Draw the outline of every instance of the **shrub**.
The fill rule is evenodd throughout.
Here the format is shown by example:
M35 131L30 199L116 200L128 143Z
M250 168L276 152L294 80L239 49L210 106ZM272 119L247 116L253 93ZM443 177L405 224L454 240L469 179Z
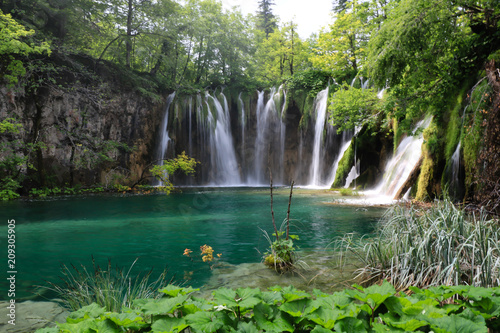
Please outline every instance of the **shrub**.
M92 257L93 271L89 271L83 264L80 269L72 265L70 269L65 265L62 266L63 286L49 282L50 286L48 289L54 291L62 301L63 305L69 309L76 310L94 303L108 311L120 311L124 308L132 306L133 301L139 298L155 298L161 296L157 291L159 288L173 281L167 279L167 271L165 268L156 280L150 281L152 270L142 274L138 274L135 278L130 274L138 259L135 260L127 271L119 267L112 268L110 260L104 269L98 266Z
M466 284L476 286L491 287L500 285L500 231L498 227L498 220L488 219L484 211L478 216L469 216L462 210L457 208L449 200L437 203L429 209L420 209L415 207L395 206L387 212L376 237L372 239L355 241L353 235L346 235L341 243L342 250L352 251L365 265L358 273L367 283L387 279L400 290L405 290L412 286L422 287L429 286Z

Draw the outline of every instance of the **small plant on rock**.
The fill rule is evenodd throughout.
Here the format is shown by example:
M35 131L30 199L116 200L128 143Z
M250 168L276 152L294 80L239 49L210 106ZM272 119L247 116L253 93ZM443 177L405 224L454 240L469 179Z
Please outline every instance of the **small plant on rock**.
M296 255L293 240L297 240L300 238L296 235L290 235L289 231L290 227L290 222L289 218L290 214L290 209L294 182L291 183L289 200L288 205L287 215L283 222L278 230L276 225L273 207L273 191L272 176L271 179L270 185L271 207L271 212L274 232L271 236L276 238L273 241L267 232L263 231L264 235L268 241L270 246L268 250L264 255L264 264L274 269L278 272L285 272L293 269L296 259Z

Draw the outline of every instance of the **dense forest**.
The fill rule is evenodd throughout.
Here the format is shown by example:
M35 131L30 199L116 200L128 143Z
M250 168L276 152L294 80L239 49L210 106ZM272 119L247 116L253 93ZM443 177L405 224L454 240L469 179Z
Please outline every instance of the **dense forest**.
M281 22L270 0L261 0L256 14L244 16L237 8L227 10L217 0L189 0L181 2L166 0L123 0L101 1L79 0L2 0L0 4L0 73L2 82L0 108L1 128L0 193L3 198L14 198L32 189L61 184L47 176L47 162L43 157L51 148L47 137L64 135L69 149L65 153L70 174L69 187L83 181L72 172L78 169L90 170L98 165L108 170L116 168L123 156L143 154L150 149L144 124L134 125L139 114L151 109L159 110L169 92L188 94L224 86L244 92L285 84L290 99L304 91L313 96L330 83L329 120L340 131L364 125L374 135L392 135L395 146L412 126L426 115L433 115L432 123L425 131L424 157L414 197L423 200L446 194L445 168L460 141L465 171L465 198L474 203L486 205L493 211L500 208L500 135L500 73L496 65L500 58L500 7L497 0L333 0L331 24L305 40L298 35L296 22ZM127 95L131 101L124 114L131 133L121 133L122 129L114 129L116 135L97 137L84 130L83 123L99 116L84 107L60 111L53 117L66 125L53 121L51 129L43 128L44 106L49 95L82 100L103 110ZM367 88L351 84L352 79L361 77L370 83ZM143 138L142 146L135 141L122 140L126 137ZM131 171L139 175L143 169L137 168Z

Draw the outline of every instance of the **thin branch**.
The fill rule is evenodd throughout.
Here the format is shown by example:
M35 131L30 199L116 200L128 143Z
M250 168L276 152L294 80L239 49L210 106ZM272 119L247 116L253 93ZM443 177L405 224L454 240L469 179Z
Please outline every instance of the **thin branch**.
M276 240L278 241L279 240L279 236L278 231L276 225L274 213L273 208L273 185L272 176L272 172L270 169L270 191L271 205L271 209L272 221L276 236Z
M288 206L287 215L287 223L286 236L286 240L290 239L289 238L289 223L290 209L292 197L294 183L293 179L292 181L290 191Z

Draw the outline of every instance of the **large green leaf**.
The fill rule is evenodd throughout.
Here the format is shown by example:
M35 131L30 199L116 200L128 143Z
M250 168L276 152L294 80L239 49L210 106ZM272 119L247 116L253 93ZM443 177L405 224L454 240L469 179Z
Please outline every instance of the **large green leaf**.
M78 310L71 313L67 319L68 324L69 323L75 323L83 320L89 318L97 318L104 314L106 310L105 309L104 307L101 307L95 303L91 304L83 307Z
M369 308L364 307L369 314L376 309L388 298L396 294L396 291L392 285L388 282L384 280L383 285L374 285L367 288L362 288L361 286L355 285L354 286L358 290L346 290L346 294L363 302L367 304Z
M287 302L290 302L298 299L302 299L310 296L309 294L301 290L296 289L294 286L288 286L283 288L282 289L281 291L283 299Z
M139 315L131 313L116 313L108 313L104 316L113 322L117 325L128 329L139 330L149 325L144 322L144 319Z
M262 293L259 289L245 288L238 288L236 291L238 298L236 300L242 311L244 309L253 308L254 306L262 301Z
M301 317L317 309L316 307L312 307L311 304L312 304L312 300L308 298L303 298L305 299L301 299L290 302L287 302L283 304L279 307L280 310L285 312L289 314L294 317Z
M165 317L160 319L159 319L154 322L151 327L152 331L156 333L161 333L180 332L189 326L186 324L186 320L184 318L170 317Z
M329 329L327 329L319 325L318 325L316 326L315 326L313 330L312 329L311 333L330 333L333 331Z
M201 332L206 333L215 332L224 325L224 323L221 317L218 312L199 312L190 314L185 317L186 323L196 332Z
M261 296L264 303L271 304L275 304L283 301L283 297L280 291L269 291L267 292L262 292Z
M289 332L293 332L294 330L293 326L290 320L277 307L273 306L263 303L258 303L254 308L254 318L259 328L267 332L281 332L285 331Z
M353 332L360 333L367 332L367 331L364 325L363 321L357 318L349 317L338 320L335 324L334 327L336 332L349 333Z
M345 310L341 310L336 308L332 308L320 307L315 311L311 313L306 316L309 320L330 330L334 328L335 323L339 320L351 316Z
M69 333L118 333L123 332L117 328L115 324L108 320L97 320L94 318L89 318L82 321L74 323L70 323L58 324L60 332Z
M247 322L249 323L243 322L239 322L237 327L237 331L236 329L235 332L242 333L258 333L259 331L256 325L252 322Z
M225 288L220 288L216 290L215 290L213 294L215 302L217 302L217 304L224 305L230 307L236 307L238 304L237 300L236 302L237 296L236 291L231 289Z
M185 301L189 298L189 295L182 295L177 297L169 298L154 299L146 303L141 306L141 310L144 314L149 315L155 315L172 313L174 311L178 308L182 306Z
M161 292L171 297L175 297L179 295L179 294L184 295L191 293L195 291L197 291L200 289L194 289L191 287L184 288L169 284L164 288L163 288L158 291Z
M392 313L386 313L384 314L380 314L380 318L388 325L392 327L401 329L405 331L414 331L417 329L429 325L426 321L419 320L414 317L410 316L404 315L400 317Z
M473 314L468 308L462 313L457 315L453 314L449 316L445 316L440 318L436 318L430 317L427 319L430 324L432 330L437 333L464 333L468 332L481 333L487 333L488 329L482 316Z

